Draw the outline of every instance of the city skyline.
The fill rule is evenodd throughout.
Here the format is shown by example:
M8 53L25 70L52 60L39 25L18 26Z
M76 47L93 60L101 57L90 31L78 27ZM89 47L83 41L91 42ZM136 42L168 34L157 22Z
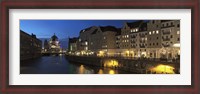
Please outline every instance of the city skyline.
M123 20L112 21L114 20L99 21L93 20L89 21L85 21L85 24L80 22L75 21L70 23L71 20L62 22L58 21L52 21L45 25L46 21L42 21L38 23L34 23L31 27L35 33L30 35L20 29L20 60L26 60L35 58L35 60L31 63L38 63L36 66L31 64L30 65L36 68L39 66L43 66L43 62L51 62L44 67L45 70L31 72L31 70L27 72L23 69L21 73L60 73L75 74L73 73L82 74L138 74L180 74L180 20L148 20L150 21L142 20L131 20L125 22L121 22L122 26L118 23ZM66 37L65 31L60 32L55 34L55 33L51 31L59 30L58 31L66 29L66 23L67 21L71 30L76 29L82 29L75 32L68 32L70 36L65 39L69 39L64 44L68 45L68 49L62 49L60 38L62 33L62 37ZM38 33L42 33L43 35L47 35L50 40L46 40L43 42L38 38L42 36ZM61 70L57 70L50 71L58 64L62 64ZM47 28L51 27L49 32L41 32L36 29ZM86 23L91 25L83 28L82 25L86 25ZM26 65L24 62L22 66L30 66ZM22 25L27 28L26 25L30 24ZM71 62L72 66L68 66ZM104 25L99 26L100 23ZM36 58L41 56L43 58ZM115 21L115 25L110 23L114 23ZM64 68L69 67L66 69Z

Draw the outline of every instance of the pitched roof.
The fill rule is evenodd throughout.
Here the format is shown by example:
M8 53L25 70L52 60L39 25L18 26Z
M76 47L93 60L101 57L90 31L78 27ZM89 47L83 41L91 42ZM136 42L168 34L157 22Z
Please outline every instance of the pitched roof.
M88 28L87 28L80 31L80 33L90 30L93 26Z
M171 21L173 20L161 20L161 22L166 22Z
M78 41L78 38L76 37L72 38L69 38L69 43L74 43Z
M116 36L121 35L121 28L117 28L117 31Z
M138 31L147 31L147 23L142 23L139 29L141 29Z
M143 20L139 20L139 21L128 23L127 21L127 25L131 28L136 28L140 26L143 22Z
M102 32L111 31L117 31L117 28L113 26L103 26L105 27L100 26L100 28Z

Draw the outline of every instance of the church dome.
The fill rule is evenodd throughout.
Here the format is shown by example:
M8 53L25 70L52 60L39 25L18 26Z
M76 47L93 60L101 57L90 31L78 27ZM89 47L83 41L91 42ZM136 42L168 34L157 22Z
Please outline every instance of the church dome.
M51 38L52 41L57 41L58 39L58 38L55 34L54 32L54 34Z

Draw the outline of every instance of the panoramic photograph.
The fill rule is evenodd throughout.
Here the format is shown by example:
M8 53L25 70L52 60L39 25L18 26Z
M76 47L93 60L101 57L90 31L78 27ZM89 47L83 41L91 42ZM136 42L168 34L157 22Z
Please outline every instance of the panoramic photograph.
M180 74L180 20L20 20L20 74L156 74Z

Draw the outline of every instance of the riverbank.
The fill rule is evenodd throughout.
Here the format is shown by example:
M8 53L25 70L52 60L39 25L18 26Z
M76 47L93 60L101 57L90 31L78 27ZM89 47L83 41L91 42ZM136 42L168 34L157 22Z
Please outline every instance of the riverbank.
M175 62L160 61L160 60L155 59L149 60L151 59L135 59L125 58L103 57L85 56L72 56L66 55L66 57L69 61L81 63L81 64L95 66L109 68L122 70L137 73L143 74L160 73L156 71L152 71L151 69L157 66L162 64L170 66L171 66L175 69L170 69L172 72L173 73L179 74L180 72L179 73L180 68L180 64ZM164 72L159 72L162 73L171 73L165 69Z

